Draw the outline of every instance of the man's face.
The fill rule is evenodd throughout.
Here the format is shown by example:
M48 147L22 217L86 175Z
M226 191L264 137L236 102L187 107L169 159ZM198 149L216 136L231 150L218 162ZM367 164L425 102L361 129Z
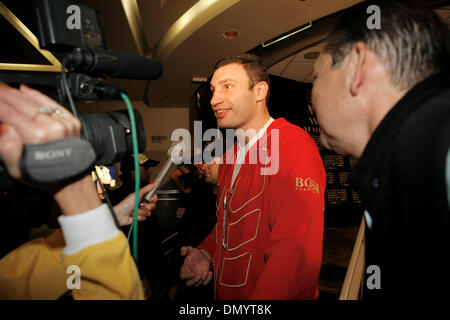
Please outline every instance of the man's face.
M320 127L320 139L322 146L341 154L347 154L345 146L349 136L350 132L355 120L355 114L352 110L351 102L346 84L346 75L345 71L346 65L345 60L338 68L331 68L332 64L332 59L330 55L326 53L322 53L319 57L314 66L314 70L313 74L315 79L312 91L312 109L316 116Z
M199 173L203 175L205 177L205 181L210 184L214 185L218 183L218 173L220 158L216 158L209 164L203 163L198 167Z
M215 71L211 81L211 88L213 95L211 102L212 107L220 128L231 128L236 129L240 128L246 130L250 128L255 114L257 99L255 87L250 90L250 85L251 81L244 67L237 63L232 63L221 67Z

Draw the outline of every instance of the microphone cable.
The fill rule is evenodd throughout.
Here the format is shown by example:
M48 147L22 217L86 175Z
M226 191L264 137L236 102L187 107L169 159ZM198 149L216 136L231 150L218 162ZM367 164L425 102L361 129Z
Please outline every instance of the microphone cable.
M124 101L127 107L129 115L131 127L133 150L134 157L135 179L135 202L133 222L130 228L128 235L128 239L130 239L131 232L133 235L133 246L132 244L133 251L133 255L137 263L138 259L138 213L139 203L140 181L139 158L137 132L135 120L134 113L131 102L128 97L125 93L121 93L121 97Z
M77 118L79 118L78 115L75 105L73 101L68 82L65 69L66 71L65 65L67 58L65 57L62 62L61 67L61 74L63 86L63 96L64 94L67 96L73 115Z

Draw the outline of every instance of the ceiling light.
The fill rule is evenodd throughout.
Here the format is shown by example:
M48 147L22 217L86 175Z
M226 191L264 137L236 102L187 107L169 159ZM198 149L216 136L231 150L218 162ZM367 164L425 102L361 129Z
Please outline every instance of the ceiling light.
M225 1L221 0L199 0L187 11L171 26L160 40L156 44L152 52L152 58L158 59L162 62L182 43L202 27L222 13L239 2L241 0L229 0Z
M226 39L234 39L238 38L239 34L238 31L232 30L228 30L230 31L227 31L223 33L223 37Z
M267 47L273 44L283 40L296 34L303 31L308 29L312 27L312 22L309 22L308 24L298 27L280 36L270 40L261 44L263 48Z
M319 57L320 53L321 52L315 51L314 51L304 54L304 58L310 60L315 60Z
M192 81L195 82L202 83L206 83L208 81L207 77L195 76L193 76Z

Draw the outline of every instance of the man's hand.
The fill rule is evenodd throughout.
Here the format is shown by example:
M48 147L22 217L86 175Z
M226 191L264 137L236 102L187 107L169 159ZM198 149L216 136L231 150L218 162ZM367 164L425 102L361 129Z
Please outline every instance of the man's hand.
M135 197L135 193L132 193L113 208L117 216L118 221L121 226L125 226L129 225L133 222L134 214ZM152 214L150 212L156 208L157 195L155 194L150 200L149 198L149 203L142 203L138 211L138 221L143 221ZM144 195L151 191L154 188L155 184L154 182L147 185L140 189L139 196L139 201L141 201Z
M17 179L21 179L21 173L19 167L19 162L23 149L23 144L38 144L54 140L70 137L80 137L81 122L73 116L70 112L45 95L22 84L18 90L0 82L0 158L2 158L11 177ZM49 113L44 113L39 111L41 107L57 110L57 112Z
M180 277L182 280L186 280L186 285L189 287L193 286L197 287L201 284L206 285L209 283L212 278L212 272L210 271L211 261L211 257L206 252L206 251L189 246L181 247L181 256L185 256L185 260L180 272Z

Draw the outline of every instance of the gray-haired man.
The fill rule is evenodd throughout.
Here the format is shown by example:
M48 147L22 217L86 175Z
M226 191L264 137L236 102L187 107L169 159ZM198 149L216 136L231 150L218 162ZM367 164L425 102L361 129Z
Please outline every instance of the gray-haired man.
M399 1L366 1L347 12L330 38L314 69L315 81L312 94L313 108L321 128L321 144L341 154L360 157L352 174L352 181L366 204L366 275L363 298L434 298L439 288L449 286L448 267L441 262L448 251L450 218L445 179L445 165L450 143L450 79L448 72L450 53L448 28L431 9ZM370 16L366 8L376 4L380 10L380 28L368 29L367 22Z

